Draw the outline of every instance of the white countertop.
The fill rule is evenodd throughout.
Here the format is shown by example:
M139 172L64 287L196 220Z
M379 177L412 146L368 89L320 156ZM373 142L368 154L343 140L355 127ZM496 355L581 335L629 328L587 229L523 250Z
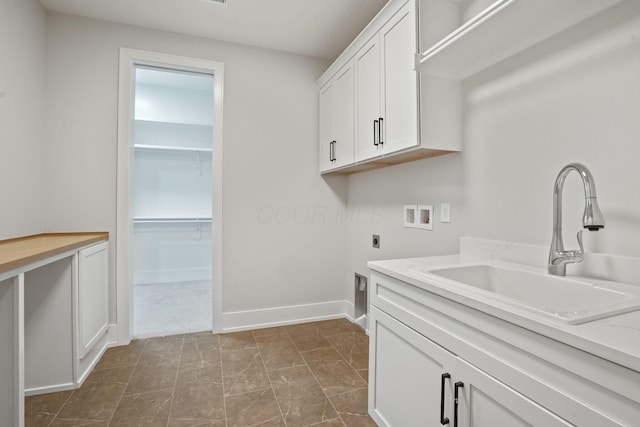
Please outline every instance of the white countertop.
M459 255L449 256L373 261L367 264L370 269L410 284L448 299L465 305L592 354L634 370L640 372L640 310L575 325L570 324L509 304L479 294L470 288L466 292L463 286L447 286L440 283L436 286L414 272L449 266L469 264L467 258ZM483 261L493 264L514 265L494 258ZM481 260L474 259L475 263Z

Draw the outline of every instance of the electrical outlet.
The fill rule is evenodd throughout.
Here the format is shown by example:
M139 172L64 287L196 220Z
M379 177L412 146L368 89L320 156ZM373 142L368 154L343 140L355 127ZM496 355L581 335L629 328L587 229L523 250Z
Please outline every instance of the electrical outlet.
M380 236L378 235L373 235L372 238L372 247L375 248L380 248Z

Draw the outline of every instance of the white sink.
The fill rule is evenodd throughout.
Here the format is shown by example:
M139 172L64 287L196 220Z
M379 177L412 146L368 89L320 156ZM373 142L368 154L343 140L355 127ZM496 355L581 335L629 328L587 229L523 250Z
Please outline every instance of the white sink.
M619 283L593 279L551 276L545 272L531 271L486 264L478 264L445 268L437 268L415 272L425 278L432 275L436 280L432 284L437 286L439 281L456 286L462 285L469 291L546 315L571 324L578 324L635 310L640 308L640 287Z

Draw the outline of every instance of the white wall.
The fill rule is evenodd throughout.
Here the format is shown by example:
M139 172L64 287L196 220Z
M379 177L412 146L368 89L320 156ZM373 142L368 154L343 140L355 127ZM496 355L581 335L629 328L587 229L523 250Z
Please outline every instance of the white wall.
M640 257L640 166L640 38L640 4L636 1L627 1L604 14L465 82L466 111L464 152L465 204L468 212L466 234L477 237L549 246L552 229L552 191L555 179L561 168L570 162L580 162L589 167L595 178L599 203L606 220L604 231L584 233L585 248L590 251ZM577 174L571 174L565 186L564 232L566 247L577 248L575 233L580 229L584 200L581 182Z
M362 219L348 223L348 260L345 282L347 297L353 301L353 272L367 274L366 260L458 253L458 240L461 235L547 246L550 242L552 226L552 190L555 179L562 166L572 162L582 162L590 168L595 178L599 203L606 220L605 229L596 233L585 231L584 240L587 251L640 257L640 53L640 7L637 2L628 1L608 12L464 82L464 152L352 175L348 177L349 212L359 212ZM433 232L402 228L402 204L417 203L438 205L447 201L452 202L452 224L440 224L437 205ZM580 229L584 200L581 180L573 173L567 178L564 194L565 241L568 248L577 248L575 233ZM381 250L371 248L371 234L381 234ZM463 3L467 11L477 10L484 0Z
M346 202L345 179L332 180L332 188L317 173L317 89L315 81L328 65L327 61L244 46L53 13L47 16L47 101L48 165L46 173L48 213L45 225L48 230L106 230L115 235L118 48L125 47L220 61L225 63L223 215L223 309L225 313L300 304L310 304L343 299L343 255L336 249L346 246L345 229L303 213L304 208L340 211ZM111 292L112 321L115 314L115 294ZM298 208L297 216L286 215L286 210Z
M346 299L353 301L354 273L368 275L366 262L370 260L432 256L459 253L459 241L465 221L463 193L463 171L462 154L456 153L351 175L348 179L348 216L346 221L348 241L347 250L347 266L345 279ZM433 231L404 227L403 206L414 204L432 205L434 209ZM440 223L440 203L451 203L451 223ZM372 234L380 235L380 249L372 247Z
M43 54L36 20L42 25L42 12L37 3L12 2L9 6L21 5L1 27L3 48L18 66L9 73L14 82L10 86L2 73L2 150L21 150L17 155L1 155L3 182L20 182L21 193L3 189L2 195L23 208L19 213L2 211L2 237L38 230L37 206L44 206L45 230L108 230L115 237L117 77L118 47L123 46L221 61L225 63L224 278L224 312L230 312L352 298L353 272L366 273L365 260L456 253L459 235L547 245L551 234L551 192L556 173L566 164L577 160L592 168L607 228L584 236L587 250L640 257L640 168L636 167L640 154L640 104L639 5L630 0L602 15L465 82L464 152L344 177L320 177L317 172L317 89L314 81L328 65L325 61L225 43L56 14L47 15L46 160L44 197L38 190L38 181L21 157L38 158L40 132L29 118L38 114L38 87L42 88L42 76L35 72ZM402 205L412 203L434 204L452 203L452 224L439 224L437 214L433 232L402 228ZM572 175L565 188L565 241L572 247L581 213L580 184ZM8 49L5 34L30 44L27 50ZM27 93L27 106L8 95L19 89ZM381 250L370 248L373 233L381 234ZM4 143L29 135L20 145ZM28 30L21 19L35 23ZM22 111L6 119L7 111Z
M38 233L42 231L42 175L44 143L44 69L45 47L45 10L37 0L3 0L0 4L0 56L2 64L0 68L0 197L2 204L0 211L0 239Z

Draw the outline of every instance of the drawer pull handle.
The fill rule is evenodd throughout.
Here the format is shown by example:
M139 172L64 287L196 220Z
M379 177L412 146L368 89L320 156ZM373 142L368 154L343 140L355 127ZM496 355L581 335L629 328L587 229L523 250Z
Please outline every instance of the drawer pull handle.
M464 383L459 381L454 384L454 427L458 427L458 407L459 393L459 389L464 387Z
M446 417L444 417L445 405L445 380L450 378L450 374L448 373L443 373L441 376L441 390L440 421L441 425L444 425L449 424L449 419Z
M376 131L379 130L378 124L378 120L374 120L373 125L373 142L376 147L379 145L377 141L376 135Z

